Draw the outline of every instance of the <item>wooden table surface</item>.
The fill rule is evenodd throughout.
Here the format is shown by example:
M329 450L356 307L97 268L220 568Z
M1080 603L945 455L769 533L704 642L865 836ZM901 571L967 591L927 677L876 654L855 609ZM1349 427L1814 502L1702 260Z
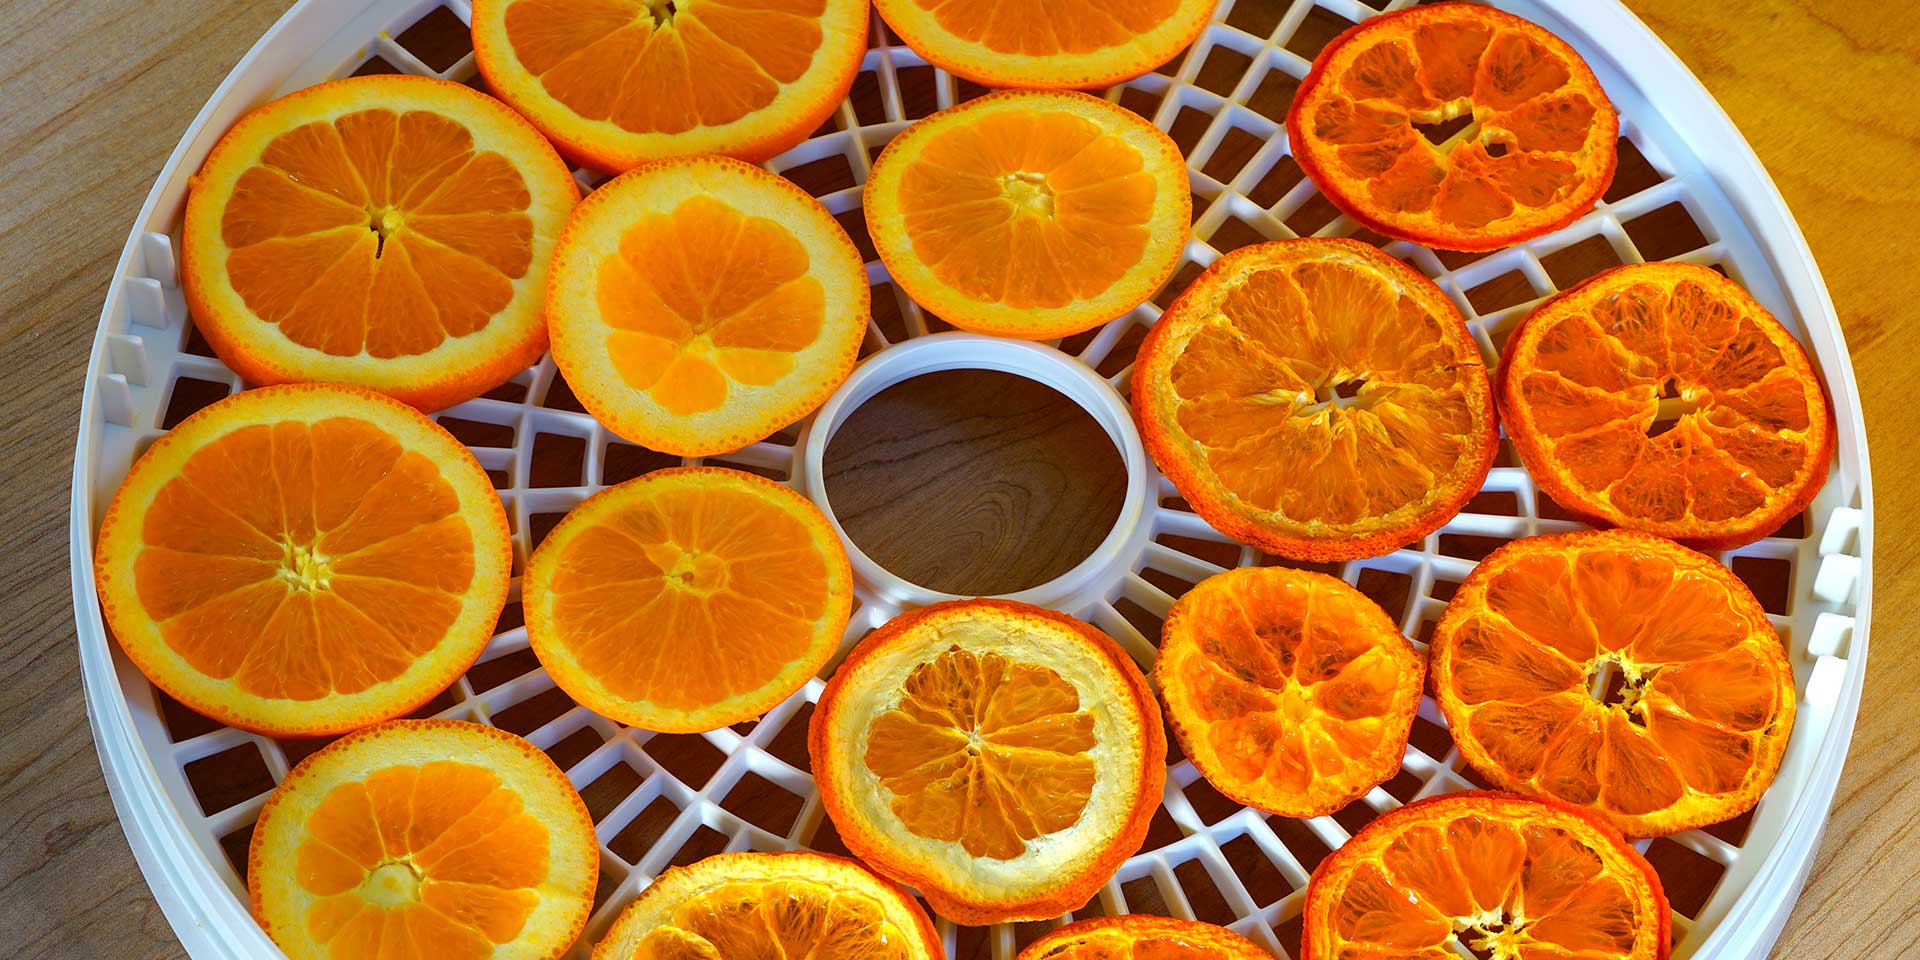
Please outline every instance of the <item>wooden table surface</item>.
M0 556L0 663L0 923L16 957L174 957L182 953L135 867L101 778L84 714L68 589L65 503L86 353L107 283L133 215L181 130L241 54L284 8L287 0L173 0L158 6L121 0L0 0L0 402L1 529L9 532ZM1847 0L1628 0L1693 69L1743 130L1787 198L1820 262L1850 342L1876 460L1878 629L1852 751L1814 873L1775 955L1794 959L1920 957L1920 739L1912 735L1920 652L1902 611L1920 600L1913 504L1920 492L1920 406L1905 390L1920 379L1920 349L1897 338L1920 302L1920 273L1911 254L1920 195L1920 32L1904 4Z

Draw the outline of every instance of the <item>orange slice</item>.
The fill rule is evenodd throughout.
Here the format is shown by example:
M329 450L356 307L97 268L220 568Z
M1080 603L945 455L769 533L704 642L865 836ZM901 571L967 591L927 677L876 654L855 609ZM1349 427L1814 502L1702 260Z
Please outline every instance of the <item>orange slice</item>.
M414 76L382 75L330 81L275 100L244 116L216 145L191 185L182 232L182 286L197 327L224 362L254 385L319 380L374 388L429 412L480 395L540 358L548 344L541 303L553 241L580 192L566 166L539 133L503 105L458 83Z
M1480 489L1499 442L1488 374L1475 343L1451 302L1423 275L1372 247L1349 239L1302 239L1245 246L1218 259L1159 319L1140 348L1132 379L1133 402L1148 452L1183 495L1211 525L1243 543L1298 560L1329 561L1379 555L1420 539L1448 521Z
M1672 928L1668 902L1654 869L1617 831L1598 818L1563 805L1477 790L1418 801L1378 817L1324 860L1313 873L1304 910L1302 960L1385 958L1400 960L1453 960L1468 955L1495 960L1574 958L1581 960L1666 960Z
M1099 89L1141 76L1173 58L1197 38L1214 9L1211 0L1012 0L971 4L954 0L875 0L874 5L893 32L925 60L958 76L992 87Z
M874 165L864 191L865 216L876 251L894 280L915 300L957 328L1036 340L1063 337L1119 317L1147 300L1172 274L1188 238L1191 204L1184 158L1166 133L1127 109L1089 95L1063 91L1009 91L982 96L919 120L891 141Z
M864 0L475 0L471 16L475 62L490 88L534 123L569 155L606 172L619 172L656 158L712 153L760 162L798 144L830 117L845 98L867 50L868 6Z
M1731 548L1759 540L1805 509L1828 478L1834 443L1833 417L1819 379L1800 344L1751 295L1711 268L1679 263L1629 265L1609 270L1539 306L1505 346L1499 389L1500 407L1516 449L1535 481L1556 503L1597 525L1614 525L1646 531L1708 551Z
M1293 152L1301 168L1332 203L1359 223L1383 235L1451 250L1494 250L1556 230L1589 211L1610 185L1617 164L1618 114L1588 66L1568 44L1536 24L1480 4L1444 3L1369 18L1324 46L1291 103L1286 123ZM1469 118L1466 127L1451 135L1421 129Z
M780 960L787 957L815 960L945 960L934 926L920 905L905 891L850 859L804 851L773 853L747 852L721 854L668 870L625 909L592 954L593 960Z
M880 872L919 891L939 914L965 925L1049 918L1084 905L1139 846L1161 797L1165 774L1165 745L1159 711L1145 677L1116 643L1089 625L1059 613L1011 601L971 600L940 603L896 617L858 644L826 686L810 723L810 753L823 804L845 845Z
M105 514L95 547L95 580L106 622L131 661L155 684L184 705L226 724L276 736L329 736L413 711L453 682L475 661L489 640L508 593L512 554L506 515L488 477L466 448L425 416L387 397L344 386L312 384L261 388L232 396L195 413L155 442L131 468Z
M1424 659L1378 606L1345 581L1322 574L1274 566L1231 569L1203 580L1174 604L1164 624L1153 677L1165 700L1167 716L1186 755L1217 790L1237 802L1279 815L1304 818L1331 814L1398 773L1424 684Z
M530 646L558 685L577 701L610 718L650 730L685 733L710 730L757 717L804 685L837 649L848 622L852 599L852 575L844 549L827 517L802 495L771 480L726 468L696 467L658 470L599 492L573 508L536 548L521 582Z
M675 455L698 456L727 452L764 438L812 411L846 378L855 361L869 321L869 292L863 260L842 228L820 204L796 186L756 166L719 157L695 157L650 164L603 185L580 204L559 241L547 301L554 359L586 410L628 440Z
M1055 930L1021 950L1015 960L1272 960L1272 955L1241 935L1213 924L1150 915L1130 915L1083 920Z
M1795 716L1795 680L1783 646L1764 612L1743 583L1713 559L1658 538L1627 530L1532 537L1507 544L1481 562L1451 600L1429 646L1435 695L1464 757L1497 786L1590 808L1633 837L1661 835L1726 820L1753 807L1778 771Z
M273 791L253 830L247 876L255 918L291 960L482 960L489 958L548 960L562 956L584 929L597 887L599 847L588 811L566 776L544 753L515 735L478 723L434 720L388 722L343 738L308 757Z

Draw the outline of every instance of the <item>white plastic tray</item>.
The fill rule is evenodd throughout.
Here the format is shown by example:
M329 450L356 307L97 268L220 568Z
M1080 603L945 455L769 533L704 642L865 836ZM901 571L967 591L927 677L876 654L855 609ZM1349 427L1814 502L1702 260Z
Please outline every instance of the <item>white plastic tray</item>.
M1722 556L1761 593L1790 649L1802 702L1782 772L1755 812L1736 823L1643 844L1674 896L1677 958L1757 958L1768 952L1806 876L1843 764L1864 677L1871 578L1871 496L1858 394L1834 311L1799 230L1741 136L1677 59L1621 6L1598 0L1503 0L1496 5L1546 25L1582 51L1621 110L1626 163L1608 200L1566 230L1487 256L1442 255L1400 242L1385 247L1430 274L1463 310L1488 356L1536 300L1607 265L1666 257L1716 265L1745 285L1810 347L1834 400L1841 435L1833 476L1806 516L1776 536ZM188 952L200 959L278 956L244 906L245 839L268 791L313 744L284 744L202 720L163 700L105 636L89 570L96 518L135 455L177 417L241 385L193 336L177 285L175 237L187 179L233 119L275 95L358 70L374 56L398 71L471 79L471 57L434 49L430 67L408 27L468 15L463 1L300 0L243 58L180 140L145 204L117 267L95 339L78 436L72 500L72 582L90 720L117 811L151 888ZM601 897L581 949L600 935L620 908L666 866L722 850L836 846L805 765L804 726L822 684L817 680L757 722L698 736L658 736L617 725L567 701L532 659L514 607L480 663L428 710L512 728L555 755L590 801L603 845ZM877 302L864 364L804 429L716 459L785 478L829 510L820 465L827 440L852 409L887 385L930 370L981 366L1048 382L1087 409L1114 440L1126 469L1126 500L1113 532L1087 560L1056 580L1017 595L1088 618L1150 663L1155 625L1182 584L1262 556L1224 540L1183 508L1142 451L1121 395L1131 351L1160 310L1152 303L1059 349L951 333L928 337L928 320L869 262ZM1326 37L1377 10L1354 0L1226 0L1186 56L1108 94L1167 127L1188 150L1197 219L1177 286L1225 249L1264 238L1353 232L1291 167L1282 119L1290 89ZM1184 759L1171 766L1162 810L1145 846L1081 914L1159 911L1223 923L1288 956L1298 945L1298 914L1311 866L1379 810L1474 783L1431 701L1425 702L1400 776L1341 813L1304 822L1267 817L1225 803ZM565 509L604 485L671 460L620 443L574 404L547 360L496 393L441 415L496 476L521 556ZM956 101L968 88L888 40L879 23L854 97L817 137L768 164L813 189L845 223L858 224L859 190L874 154L911 119ZM1477 557L1506 539L1568 528L1508 453L1469 509L1419 546L1340 568L1419 638ZM938 595L889 574L852 545L860 600L847 639ZM940 922L949 955L1007 958L1051 924L963 928ZM585 473L554 478L552 464L579 462Z

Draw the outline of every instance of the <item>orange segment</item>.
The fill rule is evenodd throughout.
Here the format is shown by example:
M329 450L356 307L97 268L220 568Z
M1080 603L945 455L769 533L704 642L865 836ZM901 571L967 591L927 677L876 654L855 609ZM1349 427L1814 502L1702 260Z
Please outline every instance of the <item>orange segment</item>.
M1498 960L1575 956L1586 960L1662 960L1668 955L1671 923L1667 899L1652 867L1615 829L1591 814L1562 805L1491 792L1465 792L1419 801L1377 817L1318 866L1312 877L1304 910L1302 960L1387 957L1444 960L1466 954Z
M587 809L565 776L539 749L509 733L479 724L448 721L392 721L347 736L308 757L273 791L254 829L247 874L255 918L292 960L351 957L372 960L481 960L497 957L558 958L574 942L588 919L598 872L598 845Z
M1535 24L1484 5L1438 4L1373 17L1348 30L1323 48L1290 105L1287 124L1293 155L1321 192L1352 219L1383 235L1452 250L1493 250L1559 229L1588 211L1609 186L1617 163L1618 114L1584 60L1568 44ZM1471 120L1464 129L1445 137L1422 129L1462 119Z
M876 0L874 5L889 27L915 52L955 75L992 87L1098 90L1137 77L1172 59L1201 33L1214 6L1205 0L990 0L981 4L949 0Z
M624 437L658 450L690 457L727 452L764 438L818 407L850 371L867 328L869 292L863 262L846 234L821 205L789 182L742 162L715 157L698 157L649 165L605 184L580 205L560 241L547 301L555 361L586 408Z
M810 725L810 756L826 810L848 848L889 877L914 887L945 917L972 924L1051 917L1083 905L1141 843L1163 785L1165 748L1157 706L1139 669L1114 642L1088 625L1058 613L1011 601L973 600L938 604L896 617L857 646L827 684Z
M1643 530L1702 549L1725 549L1757 541L1806 508L1828 478L1835 440L1832 414L1818 376L1797 340L1737 284L1710 268L1678 262L1624 266L1609 270L1539 306L1509 339L1501 373L1500 404L1516 448L1535 480L1557 503L1597 523Z
M565 166L540 135L504 106L459 84L410 76L373 76L329 82L274 101L243 117L216 146L192 186L183 230L183 284L196 324L222 359L252 383L322 380L361 384L430 411L476 396L538 359L547 345L540 300L553 239L580 193Z
M1133 401L1148 451L1182 494L1211 525L1244 543L1296 559L1323 561L1379 555L1415 541L1442 525L1479 489L1498 443L1488 375L1474 341L1451 303L1427 278L1366 244L1338 239L1305 239L1251 245L1220 257L1159 319L1141 346L1132 380Z
M1219 792L1241 803L1284 816L1309 817L1330 814L1397 774L1423 687L1424 667L1421 657L1382 610L1347 582L1325 575L1279 567L1238 568L1207 578L1174 603L1163 628L1153 677L1166 703L1168 719L1187 756Z
M1516 541L1487 556L1456 593L1434 634L1430 650L1435 694L1464 756L1498 786L1590 808L1632 836L1654 836L1726 820L1753 807L1779 768L1796 711L1793 674L1780 639L1745 585L1711 558L1631 530L1535 537Z
M1271 954L1240 935L1214 924L1148 915L1130 915L1083 920L1055 930L1021 950L1015 960L1271 960Z
M846 96L866 49L867 5L857 0L479 0L472 10L475 61L491 89L532 121L569 155L607 172L623 172L651 159L698 154L722 154L758 162L793 147L828 119Z
M506 598L512 556L505 514L487 476L460 442L415 411L377 394L338 385L290 385L244 392L204 408L156 442L128 473L106 514L95 550L95 577L106 619L129 658L158 686L191 708L235 726L287 737L334 734L409 712L457 678L483 650Z
M1015 91L987 95L924 118L891 141L876 163L864 192L866 218L877 252L896 282L922 305L956 326L978 332L1047 340L1080 331L1121 316L1148 298L1171 274L1187 239L1191 200L1180 150L1163 132L1133 113L1097 98L1070 92Z

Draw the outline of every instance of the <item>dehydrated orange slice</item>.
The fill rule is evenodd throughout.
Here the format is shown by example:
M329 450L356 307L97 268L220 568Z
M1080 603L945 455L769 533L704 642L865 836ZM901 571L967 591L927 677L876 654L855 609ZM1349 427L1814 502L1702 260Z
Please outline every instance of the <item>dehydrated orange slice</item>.
M553 241L580 192L566 166L540 134L507 107L458 83L414 76L382 75L330 81L275 100L242 117L216 145L191 185L182 231L182 284L195 324L222 360L252 384L329 380L370 387L429 411L480 395L540 358L547 345L542 299Z
M1211 0L1004 0L986 3L967 3L956 0L875 0L874 5L890 28L915 52L955 75L992 87L1100 89L1140 76L1173 58L1199 35L1214 8Z
M1430 280L1367 244L1337 239L1304 239L1248 245L1220 258L1166 311L1143 341L1132 377L1133 403L1147 450L1187 501L1214 527L1241 542L1296 560L1326 561L1380 555L1419 539L1444 524L1480 489L1499 442L1487 370L1460 314Z
M471 17L475 62L492 91L525 115L569 155L604 172L620 172L652 159L712 153L759 162L795 146L827 120L844 100L867 50L868 4L860 0L476 0Z
M1679 263L1625 265L1608 271L1542 304L1521 324L1504 349L1499 387L1500 408L1516 449L1535 481L1556 503L1594 523L1638 529L1711 551L1760 540L1806 508L1828 478L1835 430L1823 387L1800 344L1747 292L1711 268Z
M1667 899L1654 869L1618 832L1598 817L1563 805L1504 794L1473 791L1421 800L1379 816L1323 861L1313 873L1304 910L1302 960L1391 957L1397 960L1451 960L1468 955L1497 960L1574 957L1580 960L1665 960L1670 949L1671 921Z
M1006 91L976 98L918 121L892 140L875 163L864 192L865 216L877 252L893 279L916 301L954 326L982 333L1037 339L1062 337L1119 317L1143 302L1170 277L1188 238L1191 206L1185 163L1179 149L1162 130L1130 111L1096 97L1065 91Z
M772 853L750 852L718 854L684 867L671 867L627 907L593 952L593 960L778 960L788 957L816 960L943 960L945 955L931 920L910 894L853 860L806 851Z
M1323 574L1280 567L1249 567L1226 571L1203 580L1173 604L1163 627L1153 678L1165 700L1167 716L1186 755L1215 788L1234 801L1280 815L1303 818L1331 814L1398 773L1424 684L1424 660L1380 607L1345 581Z
M190 708L229 725L276 736L328 736L408 713L453 682L475 661L491 636L508 593L512 556L506 515L488 477L466 448L436 424L396 400L346 386L311 384L259 388L218 401L184 420L136 460L104 515L95 550L95 581L107 624L131 661L160 688Z
M710 730L761 715L812 678L837 648L847 625L852 603L852 575L844 549L826 515L794 490L756 475L716 467L661 469L599 492L573 508L534 550L521 585L530 646L558 685L577 701L608 717L649 730L684 733Z
M564 773L538 748L511 733L481 724L431 720L387 722L347 736L308 757L272 792L253 830L247 874L254 917L291 960L483 960L504 956L548 960L561 956L579 936L592 909L600 851L588 810Z
M663 452L692 457L727 452L764 438L815 409L850 373L869 322L869 293L863 260L842 228L819 203L791 183L758 167L721 157L692 157L650 164L603 185L580 204L559 241L547 299L554 360L587 410L625 438Z
M810 724L810 753L823 804L848 848L882 873L921 892L937 912L963 925L1050 918L1083 905L1139 846L1160 800L1165 774L1165 743L1158 708L1144 675L1114 641L1080 620L1019 602L968 599L937 604L896 617L859 644L826 685Z
M1563 227L1591 209L1611 183L1617 162L1618 114L1590 69L1572 47L1536 24L1481 4L1441 3L1369 18L1324 46L1292 101L1286 121L1293 153L1302 169L1328 199L1357 222L1383 235L1452 250L1495 250ZM1465 118L1468 125L1450 135L1421 129Z
M1051 932L1022 950L1015 960L1272 960L1272 955L1237 933L1212 924L1151 915L1129 915L1117 917L1103 917L1075 922Z
M1526 538L1506 545L1483 560L1451 600L1429 646L1434 692L1464 757L1497 786L1590 808L1632 836L1663 835L1728 819L1753 807L1779 769L1795 714L1795 681L1782 644L1762 609L1743 583L1711 558L1647 534L1618 530Z

